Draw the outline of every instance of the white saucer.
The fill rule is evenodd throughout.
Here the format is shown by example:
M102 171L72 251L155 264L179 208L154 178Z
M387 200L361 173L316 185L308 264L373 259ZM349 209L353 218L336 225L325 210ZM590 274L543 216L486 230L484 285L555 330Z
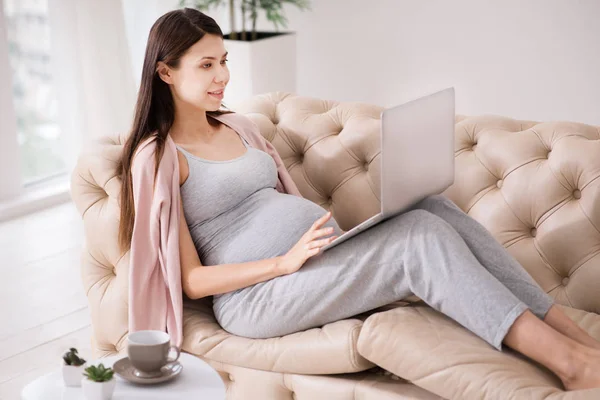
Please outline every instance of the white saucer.
M161 368L161 375L154 377L146 378L138 377L136 374L136 370L132 365L128 357L120 359L114 363L113 368L114 372L120 377L130 382L142 384L155 384L171 380L181 373L183 368L182 364L177 361L173 363L168 364Z

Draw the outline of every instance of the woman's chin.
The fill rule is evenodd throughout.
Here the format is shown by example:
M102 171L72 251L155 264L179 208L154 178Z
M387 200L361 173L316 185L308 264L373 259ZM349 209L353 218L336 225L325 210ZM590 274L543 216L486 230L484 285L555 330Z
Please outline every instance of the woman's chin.
M195 105L194 108L199 111L210 112L211 112L219 110L221 105L208 102L205 102Z
M214 111L218 111L221 107L221 103L214 105L210 105L206 107L206 111L212 112Z
M220 109L221 105L221 100L212 98L205 101L203 105L202 103L202 108L203 108L207 111L216 111Z

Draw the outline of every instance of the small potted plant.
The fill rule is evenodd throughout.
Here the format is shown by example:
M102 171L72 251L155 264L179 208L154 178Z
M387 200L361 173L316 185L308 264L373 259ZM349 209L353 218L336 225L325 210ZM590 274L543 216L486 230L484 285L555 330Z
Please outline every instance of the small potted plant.
M78 352L76 348L70 348L69 351L64 354L62 358L63 360L62 372L63 380L66 386L73 387L77 387L81 386L82 374L85 366L86 360L78 356Z
M96 365L92 365L86 368L84 373L85 377L82 381L82 386L84 397L88 400L111 400L115 388L116 382L113 369L105 367L102 363Z
M229 27L231 31L226 37L230 40L253 41L280 35L279 26L286 28L288 21L284 13L284 4L286 3L295 6L301 10L310 10L310 0L179 0L179 7L192 7L204 12L217 7L227 6L229 13ZM275 25L276 32L261 32L257 31L257 18L260 10L264 11L266 18ZM241 32L237 32L236 15L236 8L239 8L241 19L242 28ZM247 30L246 25L249 21L251 25L250 31Z

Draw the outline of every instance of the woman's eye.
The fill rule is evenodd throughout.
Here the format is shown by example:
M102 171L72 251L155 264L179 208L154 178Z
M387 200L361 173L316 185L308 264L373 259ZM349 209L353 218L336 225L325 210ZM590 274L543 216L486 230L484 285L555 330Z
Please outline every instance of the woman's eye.
M212 63L208 63L201 66L205 69L206 69L210 68L212 65ZM221 61L221 64L225 64L228 60L229 59L226 59Z

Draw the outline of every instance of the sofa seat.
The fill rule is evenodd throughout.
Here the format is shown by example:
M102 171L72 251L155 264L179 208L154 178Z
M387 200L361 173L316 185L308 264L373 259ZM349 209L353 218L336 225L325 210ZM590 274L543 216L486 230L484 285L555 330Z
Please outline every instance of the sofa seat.
M189 301L184 302L184 334L183 351L196 355L207 362L217 370L226 385L228 400L257 399L281 400L310 399L316 400L385 399L438 400L442 398L374 365L359 354L357 350L358 337L365 319L374 312L408 305L417 300L413 297L413 301L400 301L354 318L335 322L316 328L278 338L264 339L251 339L233 335L222 329L215 318L209 300Z
M278 338L262 339L254 339L235 336L222 329L216 320L209 300L204 299L199 301L186 301L184 308L184 341L182 346L185 351L201 356L206 359L253 369L275 372L303 374L334 374L358 372L373 368L373 364L358 354L357 349L358 336L363 323L361 316L332 323L319 328L315 328Z
M395 400L442 400L443 398L425 390L404 380L393 379L386 375L372 372L373 370L348 374L326 375L306 375L287 373L272 372L246 368L204 359L218 371L226 385L227 400Z
M421 304L397 308L370 316L363 325L358 342L358 351L363 357L424 389L448 399L579 399L584 400L600 399L600 389L595 389L565 392L561 382L551 371L506 347L501 353L471 332L463 328L453 320L425 305ZM600 339L600 315L559 305L565 313L596 339Z
M359 335L365 319L376 313L421 302L419 298L413 295L404 299L347 319L327 324L321 327L310 329L281 337L262 339L245 338L228 333L217 322L212 309L210 298L193 301L186 299L184 303L184 340L182 346L183 350L209 360L260 370L275 372L316 375L323 374L339 374L365 371L376 366L359 354L357 347Z

